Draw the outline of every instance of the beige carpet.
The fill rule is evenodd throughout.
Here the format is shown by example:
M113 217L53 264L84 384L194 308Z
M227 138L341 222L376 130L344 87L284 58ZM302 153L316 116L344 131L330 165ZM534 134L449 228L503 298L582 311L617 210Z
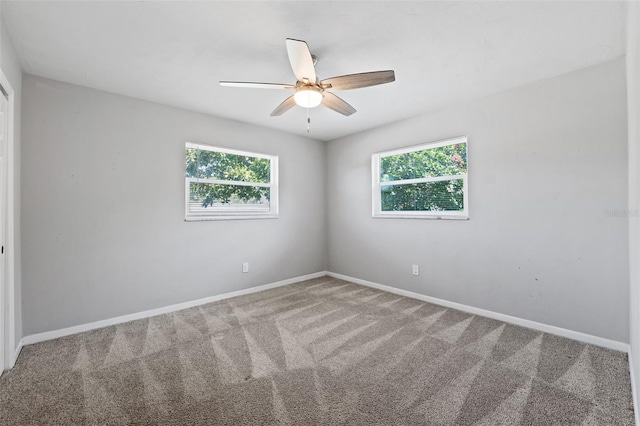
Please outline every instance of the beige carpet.
M3 425L53 424L135 425L422 425L632 425L633 419L627 356L621 353L325 277L177 312L97 330L25 347L14 369L0 377L0 414Z

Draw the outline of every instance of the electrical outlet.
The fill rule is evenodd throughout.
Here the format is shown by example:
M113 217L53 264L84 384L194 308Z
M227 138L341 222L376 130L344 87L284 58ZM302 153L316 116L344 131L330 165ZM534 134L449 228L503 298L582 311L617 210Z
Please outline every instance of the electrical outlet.
M242 273L248 273L249 271L249 264L248 262L244 262L242 265Z
M412 274L417 276L418 274L419 276L419 265L414 265L416 264L412 265Z

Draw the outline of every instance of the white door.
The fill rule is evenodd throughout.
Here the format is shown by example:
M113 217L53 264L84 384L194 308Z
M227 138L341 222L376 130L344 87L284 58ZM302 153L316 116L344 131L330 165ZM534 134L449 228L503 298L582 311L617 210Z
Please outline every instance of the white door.
M8 115L8 100L3 90L0 90L0 375L5 367L5 340L6 332L5 328L6 308L5 264L5 238L6 232L5 227L6 219L6 158L8 135L8 125L7 121Z

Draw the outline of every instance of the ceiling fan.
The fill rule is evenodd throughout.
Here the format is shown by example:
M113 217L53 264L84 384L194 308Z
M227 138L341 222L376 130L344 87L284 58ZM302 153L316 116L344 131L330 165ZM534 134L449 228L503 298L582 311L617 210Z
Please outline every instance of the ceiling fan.
M334 77L323 80L318 79L315 72L316 57L312 55L305 41L287 38L286 43L287 51L290 63L297 80L295 84L260 83L250 82L220 81L220 86L252 88L281 89L294 90L294 94L285 99L270 115L278 117L296 105L306 108L312 108L321 104L343 115L348 116L356 112L355 108L328 90L349 90L383 84L395 81L395 75L393 70L369 72Z

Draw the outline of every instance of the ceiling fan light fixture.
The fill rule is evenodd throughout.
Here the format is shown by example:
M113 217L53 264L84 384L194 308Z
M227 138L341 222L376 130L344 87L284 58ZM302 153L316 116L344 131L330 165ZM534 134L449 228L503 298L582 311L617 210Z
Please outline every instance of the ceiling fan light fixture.
M294 99L296 104L301 107L306 108L313 108L318 106L322 102L323 96L321 89L313 86L304 86L297 89L294 95Z

